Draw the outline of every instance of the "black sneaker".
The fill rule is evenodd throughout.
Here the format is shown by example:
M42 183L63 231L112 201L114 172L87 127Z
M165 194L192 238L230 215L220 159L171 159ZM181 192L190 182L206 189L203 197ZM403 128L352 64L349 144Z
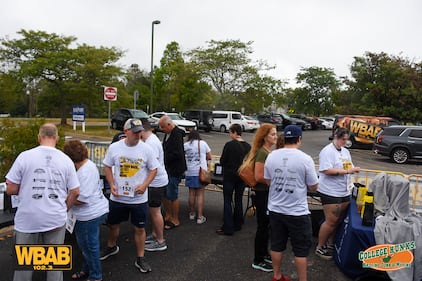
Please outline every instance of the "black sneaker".
M272 265L264 261L257 263L256 262L252 263L252 268L260 270L266 272L272 272L273 270Z
M272 264L272 260L270 255L267 255L263 257L264 261L269 264Z
M327 260L331 260L333 257L333 256L330 252L330 251L325 248L319 248L317 247L315 251L315 254L323 259Z
M149 264L145 261L145 257L137 257L135 261L135 267L136 267L143 273L147 273L152 271L152 270Z
M116 255L119 251L119 247L116 245L112 247L107 247L106 250L105 248L101 254L100 260L102 261L113 255Z

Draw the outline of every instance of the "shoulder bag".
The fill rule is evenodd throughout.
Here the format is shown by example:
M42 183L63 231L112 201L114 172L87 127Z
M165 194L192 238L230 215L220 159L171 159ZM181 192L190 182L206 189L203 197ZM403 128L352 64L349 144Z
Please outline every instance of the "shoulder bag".
M203 170L201 166L199 168L199 182L204 185L207 185L211 183L211 176L210 172L204 169ZM198 152L200 158L200 140L198 140Z

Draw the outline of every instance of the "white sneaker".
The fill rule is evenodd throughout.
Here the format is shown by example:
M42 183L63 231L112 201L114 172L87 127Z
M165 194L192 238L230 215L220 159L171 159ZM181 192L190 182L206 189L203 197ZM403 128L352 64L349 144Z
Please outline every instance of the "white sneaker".
M198 217L197 220L197 224L202 224L206 222L206 217L204 216L200 216L202 217Z
M196 216L196 213L194 212L189 212L189 218L190 220L194 220Z

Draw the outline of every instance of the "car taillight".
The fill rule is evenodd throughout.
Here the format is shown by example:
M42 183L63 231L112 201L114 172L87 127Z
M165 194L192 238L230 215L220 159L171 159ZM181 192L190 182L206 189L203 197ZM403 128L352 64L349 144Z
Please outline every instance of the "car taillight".
M380 144L381 143L383 138L385 137L381 135L377 137L376 142L378 144Z

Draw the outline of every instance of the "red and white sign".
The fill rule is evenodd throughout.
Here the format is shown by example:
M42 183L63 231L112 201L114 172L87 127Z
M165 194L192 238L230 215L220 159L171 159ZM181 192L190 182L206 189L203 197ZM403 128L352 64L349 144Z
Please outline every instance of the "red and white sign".
M113 87L104 87L104 100L109 101L116 101L117 99L117 88Z

